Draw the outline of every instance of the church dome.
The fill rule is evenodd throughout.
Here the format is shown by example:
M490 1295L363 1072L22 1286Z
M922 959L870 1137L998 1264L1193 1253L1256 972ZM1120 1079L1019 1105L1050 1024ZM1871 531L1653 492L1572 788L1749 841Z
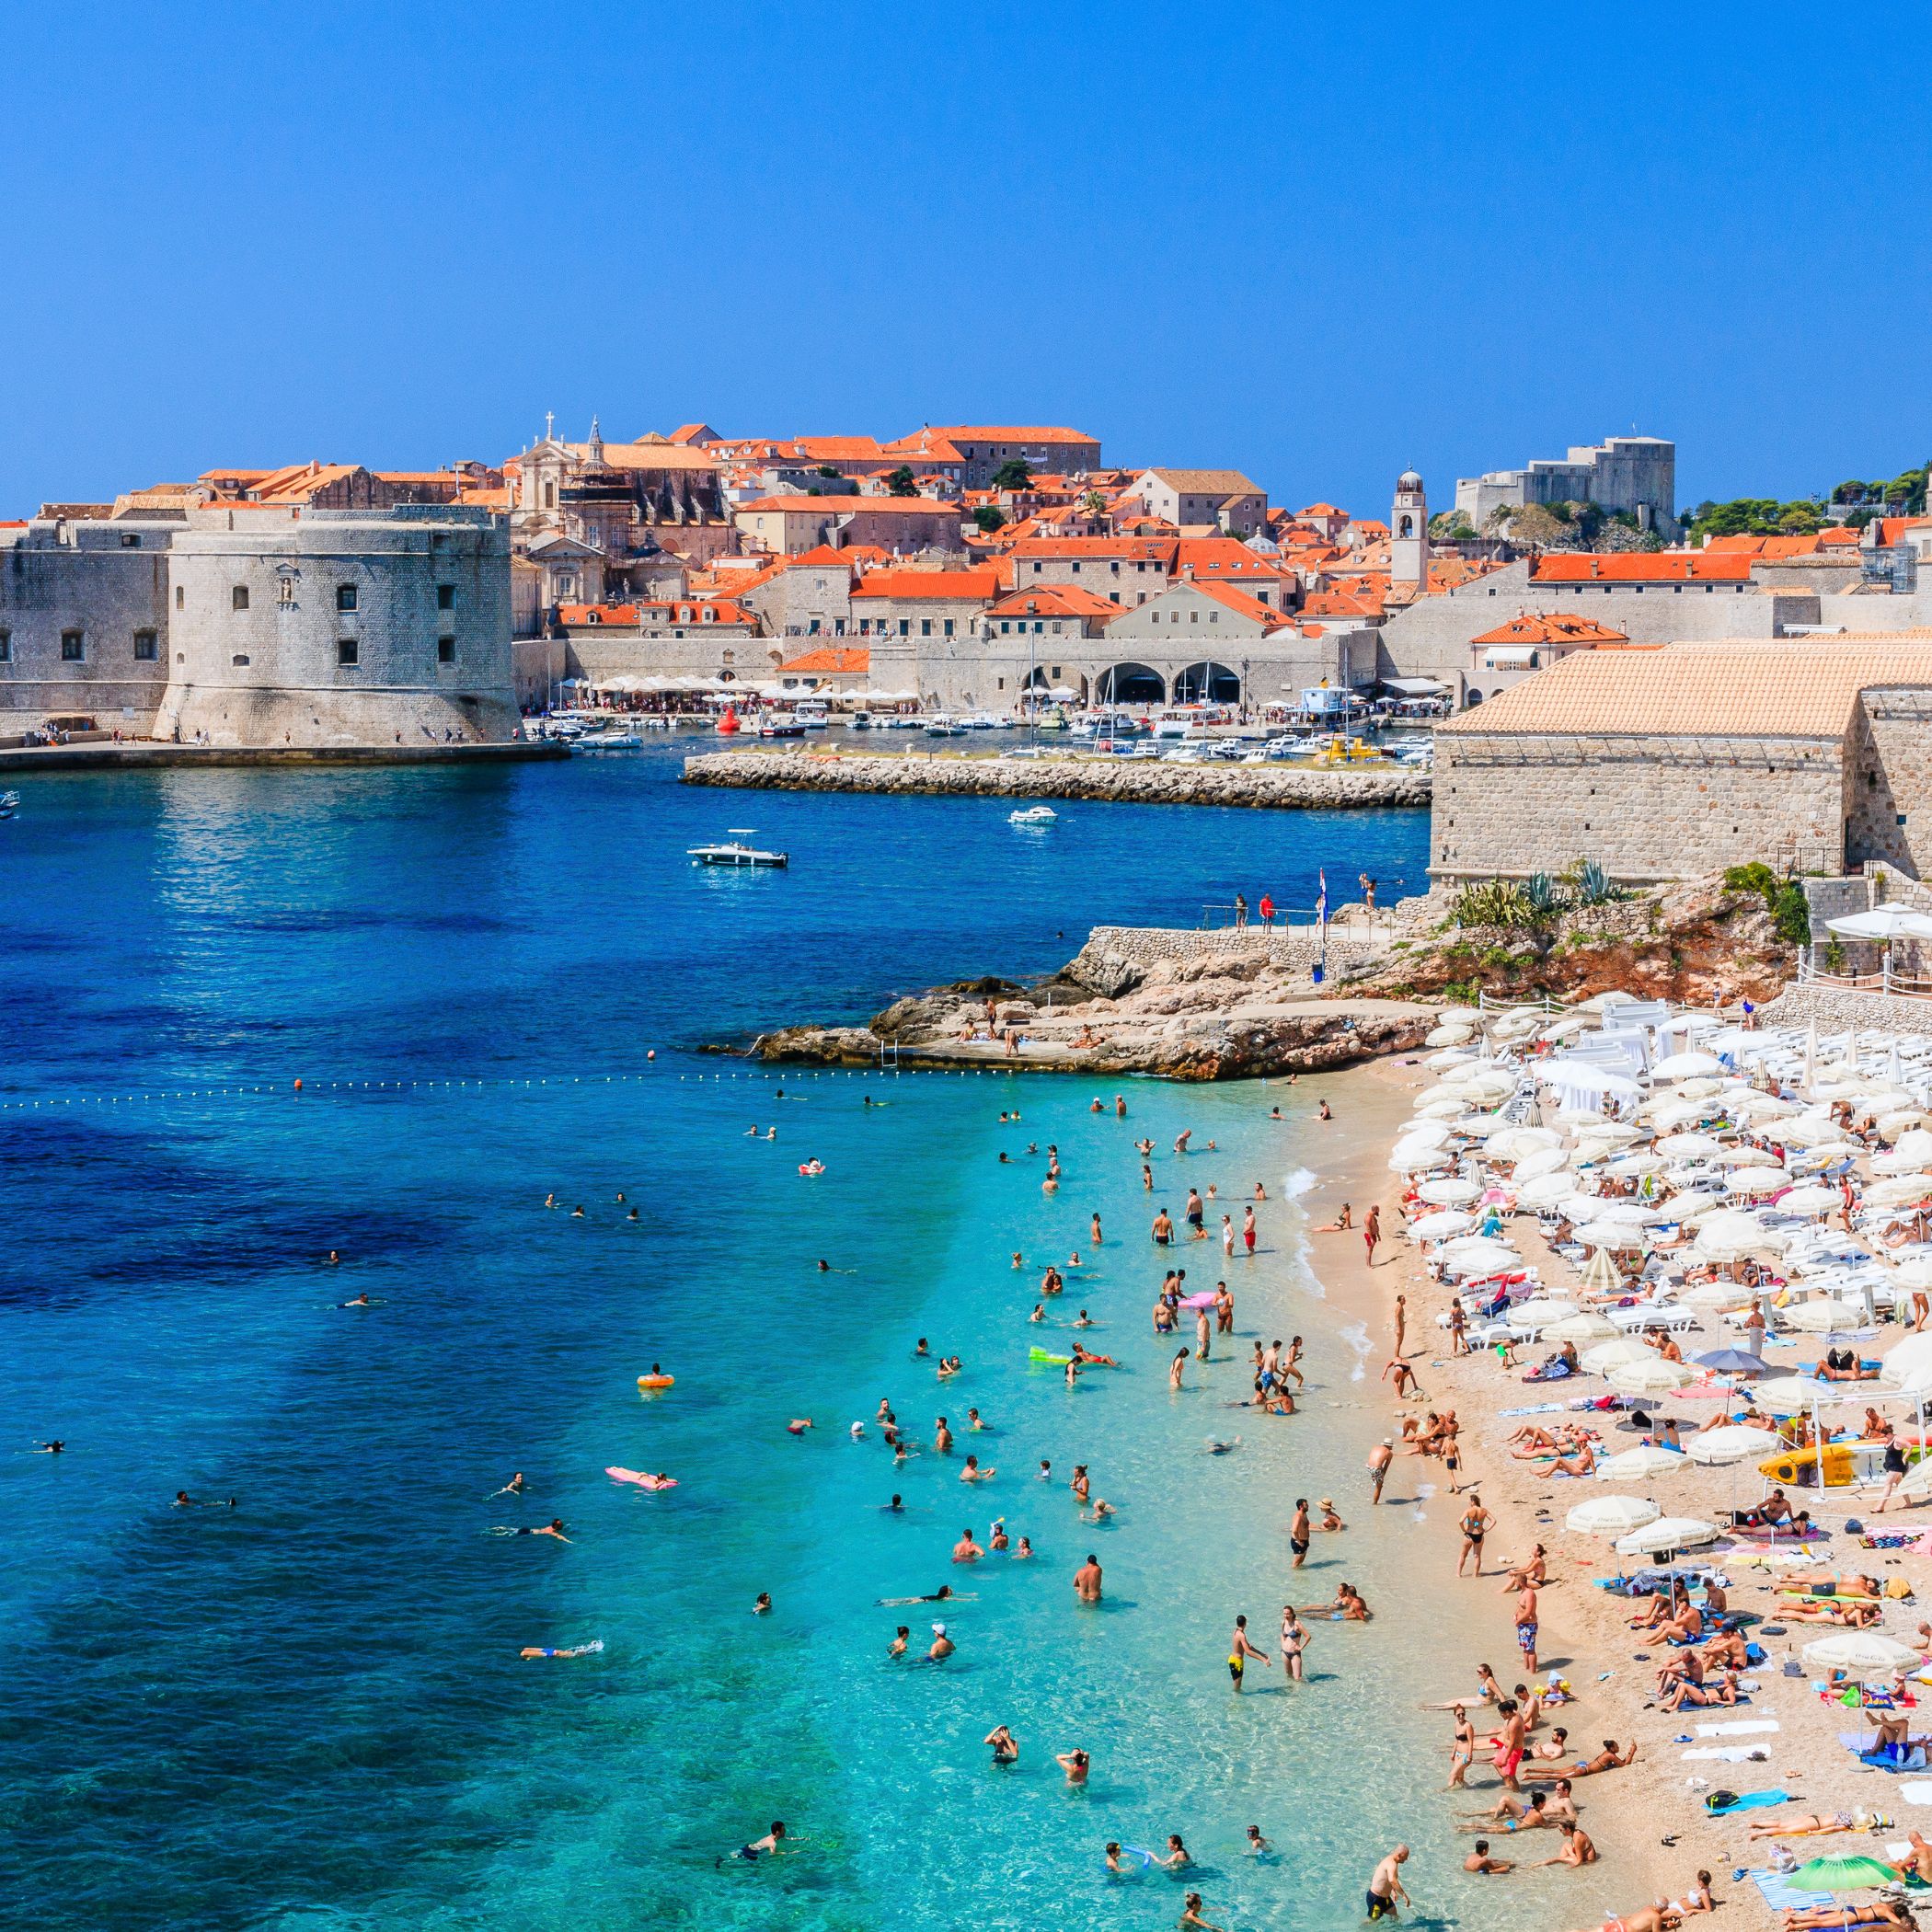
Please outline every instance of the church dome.
M1412 469L1406 469L1398 478L1397 488L1398 491L1408 492L1423 490L1423 481L1420 476Z

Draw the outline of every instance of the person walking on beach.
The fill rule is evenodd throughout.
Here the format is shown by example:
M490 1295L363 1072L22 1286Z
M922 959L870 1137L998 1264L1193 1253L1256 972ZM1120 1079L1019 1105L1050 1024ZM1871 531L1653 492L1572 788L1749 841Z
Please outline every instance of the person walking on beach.
M1368 1920L1398 1919L1397 1904L1411 1903L1400 1881L1399 1868L1410 1856L1407 1844L1398 1844L1376 1867L1367 1887L1366 1908Z
M1457 1567L1457 1577L1465 1575L1465 1566L1473 1555L1475 1561L1474 1576L1481 1577L1482 1547L1489 1528L1493 1526L1494 1517L1482 1504L1479 1497L1472 1492L1469 1504L1462 1515L1459 1526L1464 1539Z
M1247 1632L1247 1617L1243 1615L1236 1617L1231 1639L1227 1662L1235 1691L1238 1694L1242 1689L1247 1659L1252 1657L1267 1668L1271 1661L1251 1642Z
M1372 1268L1374 1264L1374 1255L1380 1237L1379 1204L1372 1204L1363 1225L1367 1264Z
M1372 1503L1379 1505L1382 1500L1383 1489L1393 1457L1393 1438L1388 1438L1371 1452L1367 1465L1373 1486Z
M1516 1634L1526 1670L1533 1674L1537 1671L1538 1602L1536 1589L1526 1581L1519 1595L1516 1613Z
M1406 1306L1406 1295L1398 1294L1396 1297L1392 1320L1394 1342L1394 1353L1398 1359L1404 1357L1407 1317ZM1373 1221L1377 1211L1372 1209L1371 1217Z

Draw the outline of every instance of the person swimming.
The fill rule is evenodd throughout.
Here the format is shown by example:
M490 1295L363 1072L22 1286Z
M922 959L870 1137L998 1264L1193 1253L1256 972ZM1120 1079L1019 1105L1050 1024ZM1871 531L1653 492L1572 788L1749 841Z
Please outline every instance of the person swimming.
M564 1533L567 1526L562 1519L558 1518L546 1524L535 1526L491 1526L489 1533L493 1535L516 1537L530 1536L548 1536L566 1544L572 1541Z
M558 1648L531 1646L523 1648L519 1653L521 1659L563 1659L600 1653L604 1650L604 1640L596 1639L578 1646Z

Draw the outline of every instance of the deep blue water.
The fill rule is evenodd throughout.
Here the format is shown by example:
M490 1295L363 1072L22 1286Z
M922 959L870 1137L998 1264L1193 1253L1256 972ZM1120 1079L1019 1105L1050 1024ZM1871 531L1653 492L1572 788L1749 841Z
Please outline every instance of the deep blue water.
M687 792L657 750L632 759L478 772L129 775L23 780L24 812L0 838L0 1501L9 1543L0 1604L10 1669L0 1720L0 1897L17 1927L924 1926L1168 1923L1180 1906L1167 1880L1109 1885L1098 1845L1186 1833L1225 1924L1329 1925L1358 1891L1362 1846L1403 1821L1392 1789L1330 1802L1297 1789L1298 1768L1374 1712L1370 1674L1338 1673L1323 1702L1229 1695L1220 1662L1232 1609L1279 1617L1283 1493L1352 1480L1355 1422L1202 1455L1244 1372L1219 1359L1172 1397L1144 1314L1156 1278L1133 1137L1154 1135L1159 1188L1269 1186L1262 1257L1236 1280L1244 1331L1325 1324L1282 1185L1309 1156L1305 1130L1266 1125L1266 1095L1126 1082L1130 1119L1091 1115L1078 1080L766 1075L693 1050L799 1017L855 1017L938 978L1051 969L1102 919L1189 923L1238 889L1299 905L1369 869L1389 898L1421 882L1427 818L1068 805L1046 835L1014 831L997 802ZM969 1575L978 1598L952 1614L960 1656L937 1671L890 1662L891 1595ZM845 1439L887 1395L915 1436L977 1404L998 1431L896 1469L878 1437ZM794 855L787 874L729 878L689 867L684 847L746 822ZM1076 1302L1124 1368L1069 1393L1026 1349L1058 1342ZM1095 1531L1029 1469L1088 1459L1121 1516ZM952 1570L953 1537L1003 1512L1041 1558ZM1053 1328L1027 1324L1040 1261L1086 1255ZM807 1843L776 1868L713 1863L782 1815ZM1236 1856L1250 1812L1295 1852L1294 1878ZM1098 1543L1110 1607L1076 1612L1067 1579ZM1023 1739L1018 1772L989 1772L979 1737L1004 1719ZM1080 1742L1096 1753L1093 1788L1069 1794L1050 1754ZM654 1496L608 1482L605 1464L675 1471L681 1487ZM968 1363L945 1388L910 1351L921 1333ZM1059 1142L1067 1179L1050 1198L1026 1142ZM601 1656L526 1663L518 1648L595 1639ZM977 1446L1001 1473L983 1491L958 1483L958 1456ZM560 1514L574 1541L492 1536ZM661 1359L678 1386L647 1402L634 1378ZM1165 1154L1182 1123L1221 1153ZM178 1489L237 1508L170 1509ZM487 1500L517 1469L529 1494ZM1338 1389L1352 1357L1331 1332Z

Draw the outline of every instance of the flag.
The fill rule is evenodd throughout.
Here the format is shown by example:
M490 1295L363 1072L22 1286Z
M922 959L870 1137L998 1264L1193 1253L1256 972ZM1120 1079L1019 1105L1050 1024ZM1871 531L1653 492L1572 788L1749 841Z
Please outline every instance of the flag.
M1328 893L1326 880L1325 867L1318 871L1319 888L1317 910L1317 924L1325 927L1328 921Z

